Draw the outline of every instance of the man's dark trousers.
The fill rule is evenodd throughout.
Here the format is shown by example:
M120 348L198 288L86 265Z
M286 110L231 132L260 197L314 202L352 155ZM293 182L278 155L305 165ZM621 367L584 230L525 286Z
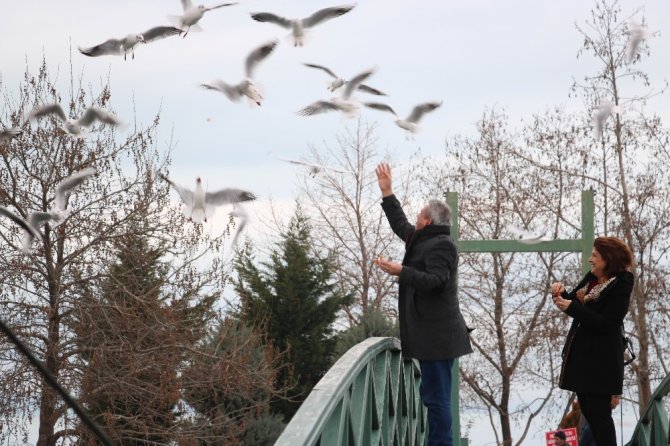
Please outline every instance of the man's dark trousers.
M451 392L453 359L447 360L420 360L421 376L420 393L423 403L427 407L428 425L428 446L453 446L451 403Z

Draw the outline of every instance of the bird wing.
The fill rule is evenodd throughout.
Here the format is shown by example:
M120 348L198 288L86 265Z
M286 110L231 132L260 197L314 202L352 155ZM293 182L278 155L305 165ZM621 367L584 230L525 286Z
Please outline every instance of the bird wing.
M279 16L271 13L252 13L251 16L253 20L260 22L266 22L273 23L286 28L290 29L292 25L291 24L291 20Z
M438 102L429 102L417 105L414 108L406 120L414 123L418 123L418 122L424 114L434 110L442 105L442 101Z
M348 99L359 86L362 82L374 73L375 68L373 67L358 74L348 81L345 87L345 89L342 95L343 98Z
M205 196L205 203L212 205L219 205L237 203L247 201L255 200L256 196L252 193L244 190L232 188L227 188L214 192L207 192Z
M545 236L541 236L533 233L524 229L519 228L514 226L508 226L508 231L514 235L520 243L529 244L534 244L549 240Z
M89 167L71 175L63 180L56 186L55 197L55 206L58 212L66 209L66 199L73 190L84 182L84 181L97 172L93 167Z
M0 132L0 143L4 143L8 142L22 134L22 130L18 128L12 128L8 129L5 129L1 131Z
M309 116L322 113L333 111L341 110L340 106L330 101L322 101L324 100L315 102L296 112L297 115L302 116Z
M236 2L232 2L230 3L225 3L217 5L210 7L206 8L209 10L212 10L220 8L239 4Z
M267 57L271 53L277 45L279 41L275 40L262 45L255 49L247 56L245 64L247 78L253 78L253 72L259 63Z
M159 27L154 27L146 31L142 34L146 43L171 36L181 34L182 30L178 28L169 26L157 26Z
M190 190L176 183L171 180L166 176L159 174L160 178L168 182L178 193L182 201L188 206L192 206L193 200L193 191Z
M78 50L83 54L90 57L95 57L105 55L119 55L123 54L122 45L122 40L118 39L110 39L100 44L92 47L86 48L78 47Z
M61 106L56 103L51 104L40 107L37 107L32 110L28 116L28 120L36 119L49 114L55 114L63 122L67 121L67 117L64 112Z
M322 70L324 71L332 77L336 79L339 78L333 71L326 67L320 65L304 63L305 66L313 68Z
M183 11L185 12L189 9L193 7L192 2L191 0L181 0L182 8L183 6Z
M104 123L120 126L123 122L114 115L103 110L95 107L91 107L86 110L82 116L78 121L79 124L84 127L89 127L96 119Z
M225 94L231 101L237 101L241 98L241 93L239 89L234 86L228 84L221 80L216 80L209 83L203 83L199 85L205 89L218 91Z
M398 116L394 109L388 105L387 104L370 102L367 102L362 104L366 106L366 107L374 109L381 111L384 111L389 112L396 116Z
M303 25L306 27L312 27L327 20L338 17L352 10L356 6L355 5L347 5L322 9L316 12L307 18L303 19Z
M44 223L53 220L55 221L59 219L57 213L51 212L41 212L35 211L37 212L32 212L28 215L28 219L27 221L29 225L38 230Z
M0 207L0 215L4 216L12 220L15 224L19 225L22 229L28 233L32 234L33 236L37 237L39 236L39 232L25 220L19 216L10 211L4 207Z
M371 94L381 96L387 96L387 94L382 92L382 91L376 89L365 84L361 84L358 86L358 90Z

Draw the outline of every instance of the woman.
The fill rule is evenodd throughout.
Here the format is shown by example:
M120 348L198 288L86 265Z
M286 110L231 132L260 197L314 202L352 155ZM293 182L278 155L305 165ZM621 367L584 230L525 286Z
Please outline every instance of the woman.
M563 362L559 384L560 388L576 392L582 412L587 420L597 446L616 446L616 437L614 424L611 414L611 396L622 394L624 358L624 347L621 329L624 318L628 310L634 279L630 271L634 262L632 252L626 244L614 237L599 237L595 239L589 262L591 269L573 291L567 293L562 283L555 283L551 285L554 304L573 319L562 354Z

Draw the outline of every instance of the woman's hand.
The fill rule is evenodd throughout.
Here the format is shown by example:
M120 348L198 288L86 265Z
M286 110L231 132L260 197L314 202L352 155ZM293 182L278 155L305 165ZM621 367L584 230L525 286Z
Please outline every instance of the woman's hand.
M566 299L562 298L560 294L554 294L552 298L554 303L561 311L565 312L569 306L571 302L571 300Z
M564 284L560 282L556 282L551 285L551 292L553 296L558 295L560 296L565 290Z

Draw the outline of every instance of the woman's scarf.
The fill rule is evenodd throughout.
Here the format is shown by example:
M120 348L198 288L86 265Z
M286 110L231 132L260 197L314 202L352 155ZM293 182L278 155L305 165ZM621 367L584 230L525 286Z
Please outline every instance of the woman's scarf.
M602 291L612 282L617 278L615 276L602 283L594 286L589 290L589 282L585 285L576 292L576 295L579 301L583 304L587 302L594 301L598 300Z

